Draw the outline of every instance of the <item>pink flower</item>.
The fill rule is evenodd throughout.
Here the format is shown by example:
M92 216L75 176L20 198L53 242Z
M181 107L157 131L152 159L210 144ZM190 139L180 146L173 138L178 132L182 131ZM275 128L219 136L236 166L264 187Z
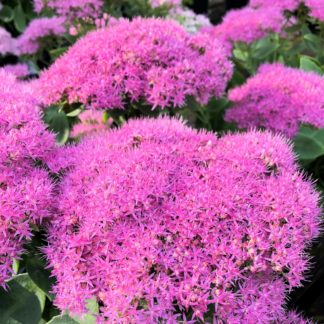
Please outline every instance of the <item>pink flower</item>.
M64 18L56 17L49 18L37 18L33 20L27 27L22 35L18 37L16 42L17 52L19 55L26 54L34 54L40 49L42 39L49 36L62 36L66 31L64 24L65 21Z
M25 88L23 83L17 82L15 76L0 70L0 186L0 285L5 285L5 280L9 278L12 272L12 266L13 258L18 258L22 252L24 243L32 236L31 224L40 224L43 218L49 218L52 204L52 185L47 172L39 166L55 148L55 142L53 134L49 133L41 120L40 112L33 98Z
M184 105L188 96L192 96L202 103L206 103L213 96L220 97L232 75L232 65L227 58L222 45L205 34L190 35L177 23L160 19L149 19L137 18L132 21L122 20L115 22L109 27L90 33L75 44L46 71L42 73L39 92L47 105L60 101L64 95L70 103L79 102L94 108L124 108L127 102L145 101L143 102L154 107L180 107Z
M108 128L108 124L104 123L103 116L103 112L101 111L90 110L86 110L79 115L80 123L74 125L72 131L71 136L74 137L79 137L97 132L99 132L107 129Z
M96 18L101 14L103 4L103 0L68 0L70 1L62 0L34 0L34 7L36 12L40 13L43 9L48 8L52 9L57 15L62 16L69 20L76 18Z
M11 54L15 52L15 42L14 40L8 31L4 28L0 26L0 55L2 55Z
M324 86L324 78L312 72L307 72L297 69L286 67L280 64L266 64L261 67L256 75L252 77L243 85L230 91L229 96L230 100L234 102L234 107L227 112L226 121L236 122L240 128L262 127L281 132L289 137L293 137L298 131L300 123L310 124L318 128L324 127L324 100L323 96Z
M280 32L285 22L285 19L281 11L276 8L268 7L260 9L255 9L248 7L244 7L246 8L229 11L224 17L222 23L214 27L211 33L220 40L232 43L238 41L247 43L251 43L264 37L271 32Z
M312 17L313 17L321 21L324 21L324 2L321 0L305 0L306 7L307 5L311 11L310 13Z
M27 64L23 63L18 63L16 64L11 64L5 65L2 69L7 72L13 74L18 78L22 78L28 76L29 74L29 68Z
M183 0L149 0L151 5L153 8L168 5L166 6L175 7L179 7L181 5L182 1Z
M286 10L293 11L297 9L300 4L301 4L302 0L275 0L271 1L267 0L250 0L249 5L249 6L253 7L258 8L262 7L263 8L267 7L278 8L281 10Z
M218 322L230 323L264 323L275 322L283 316L286 291L301 284L304 270L308 268L308 258L303 249L319 234L320 211L318 204L319 196L314 190L312 183L299 173L291 148L283 137L266 132L250 132L245 134L227 135L218 140L214 134L191 129L176 119L161 118L155 119L133 120L119 129L84 138L81 144L63 149L61 154L65 159L65 177L61 184L57 199L58 212L49 229L49 245L45 250L57 282L53 290L56 295L55 304L62 310L68 310L74 313L84 313L86 299L94 298L101 304L101 315L98 321L132 323L170 322L202 319L209 308L215 307Z

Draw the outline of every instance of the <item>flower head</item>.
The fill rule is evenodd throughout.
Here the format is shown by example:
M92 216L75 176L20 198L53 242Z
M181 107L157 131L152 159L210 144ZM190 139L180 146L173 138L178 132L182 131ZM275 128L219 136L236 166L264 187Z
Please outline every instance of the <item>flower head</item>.
M0 55L3 55L10 54L15 52L15 42L10 33L4 28L0 26Z
M249 5L250 6L256 8L263 8L267 7L278 8L281 10L287 10L292 11L296 10L302 1L300 0L275 0L271 1L267 0L250 0Z
M230 100L234 102L234 107L227 112L226 119L229 121L236 122L240 128L258 127L262 127L281 132L289 137L293 137L297 132L301 123L309 124L319 128L324 127L324 100L323 96L324 86L324 78L312 72L307 72L297 69L283 66L282 64L266 64L261 66L257 74L249 79L246 83L241 86L230 91L229 96Z
M59 16L65 17L68 21L75 18L96 18L101 14L103 4L103 0L68 0L70 1L62 0L34 0L34 7L36 12L40 13L43 9L48 8L52 9Z
M285 19L281 11L276 8L269 7L258 9L247 7L242 9L230 10L224 17L222 23L214 27L211 33L218 38L231 43L239 41L247 43L251 43L264 37L271 32L280 32L285 22Z
M16 81L16 77L0 69L0 188L0 284L4 286L4 281L11 275L13 258L19 258L23 245L32 235L31 224L39 224L42 219L50 216L51 196L52 185L46 171L39 166L55 148L55 142L53 134L49 133L42 122L40 114L35 101L23 84Z
M29 68L27 64L23 63L18 63L16 64L11 64L5 65L2 69L8 73L13 74L18 78L22 78L28 76L29 74Z
M221 96L232 74L232 66L228 59L222 45L217 41L204 34L190 35L177 23L160 19L147 19L137 18L132 21L120 20L105 28L90 33L76 43L66 54L61 57L46 71L41 75L40 94L43 94L45 104L55 103L65 97L70 103L79 102L94 108L124 108L128 102L142 101L154 107L180 107L184 105L188 96L192 96L204 104L213 96Z
M305 0L306 7L307 6L308 6L310 10L310 15L315 18L323 22L324 20L324 2L320 0Z
M19 55L26 54L35 54L39 50L42 39L48 36L61 36L65 33L66 29L64 25L64 18L58 17L53 17L49 18L45 17L43 18L37 18L31 21L21 36L18 37L16 41L17 52Z
M182 0L150 0L150 3L153 8L159 7L162 6L179 7L181 6Z
M69 167L57 198L58 213L49 230L49 245L45 250L57 282L54 289L56 296L55 303L60 309L78 313L85 312L85 300L95 298L101 305L102 319L111 322L149 322L202 319L209 307L215 307L219 320L230 323L241 323L248 319L259 319L261 323L274 322L284 314L283 306L286 290L299 285L309 262L303 248L318 234L319 219L318 196L313 187L298 171L291 148L282 137L260 132L224 136L219 140L211 133L195 131L177 120L161 118L154 120L133 120L118 130L111 130L96 136L86 137L78 146L70 147L63 154L67 157Z

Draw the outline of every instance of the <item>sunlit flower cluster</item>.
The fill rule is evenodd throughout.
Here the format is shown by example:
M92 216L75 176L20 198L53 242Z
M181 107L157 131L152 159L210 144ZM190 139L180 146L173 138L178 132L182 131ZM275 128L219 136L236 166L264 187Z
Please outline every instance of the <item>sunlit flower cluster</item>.
M278 33L282 31L282 28L285 22L285 19L281 11L274 7L268 7L260 9L255 9L248 7L242 9L232 10L225 15L221 24L215 26L211 32L211 34L220 39L231 43L239 41L247 43L251 43L264 37L271 32L275 32Z
M310 10L310 12L311 16L323 22L324 20L324 2L321 0L305 0L305 4L307 5Z
M300 124L309 124L319 128L324 127L324 99L323 95L324 89L324 77L312 72L307 72L297 69L286 67L280 64L266 64L261 67L256 75L252 77L243 85L230 91L229 96L230 100L234 102L234 106L227 112L226 119L232 122L236 122L240 128L260 127L278 131L292 138L298 131Z
M71 103L79 102L94 108L125 108L127 103L140 101L153 107L180 107L184 105L188 96L192 96L201 103L207 103L212 96L218 97L222 95L232 74L232 65L228 59L222 44L205 34L191 35L175 22L169 20L136 18L132 21L122 19L105 28L90 33L76 43L65 55L61 57L46 71L41 75L39 92L47 105L66 99Z
M15 77L0 69L0 199L0 285L4 285L5 280L11 275L13 259L19 258L26 240L31 239L31 224L40 224L43 218L49 217L52 198L51 191L53 187L46 171L41 168L42 162L55 148L54 136L47 131L41 120L40 112L37 108L35 101L24 88L23 84L18 83Z
M101 307L100 321L131 323L152 323L166 320L170 322L203 319L208 310L216 309L210 320L232 323L261 323L280 322L284 317L284 306L286 290L300 285L304 271L308 265L308 258L304 251L307 244L318 235L319 218L318 197L312 186L298 171L291 148L282 137L268 133L254 132L225 136L218 140L214 134L190 129L178 120L161 118L154 120L132 120L120 129L107 131L84 139L79 145L66 148L62 153L68 166L57 197L58 212L49 229L49 245L45 250L57 282L54 289L56 295L55 304L62 310L68 310L74 313L85 313L85 300L95 298Z

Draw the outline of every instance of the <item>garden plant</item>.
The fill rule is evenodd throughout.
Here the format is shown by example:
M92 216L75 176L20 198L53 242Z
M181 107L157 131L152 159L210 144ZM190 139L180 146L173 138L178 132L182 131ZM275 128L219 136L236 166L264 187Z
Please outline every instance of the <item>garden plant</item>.
M192 323L235 324L289 324L320 323L324 321L324 242L322 231L324 179L324 0L250 0L247 6L228 11L218 24L213 25L206 16L193 12L191 0L3 0L0 6L0 324Z

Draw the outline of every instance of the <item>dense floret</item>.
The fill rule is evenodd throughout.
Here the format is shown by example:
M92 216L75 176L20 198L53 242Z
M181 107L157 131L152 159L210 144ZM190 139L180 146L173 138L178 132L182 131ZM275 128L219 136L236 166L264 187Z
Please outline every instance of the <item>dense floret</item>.
M299 173L290 147L283 138L266 133L252 132L246 134L228 135L219 140L212 133L198 132L185 126L179 120L161 118L156 120L132 120L120 129L85 138L79 146L67 148L63 155L67 157L69 166L58 197L58 213L49 230L49 245L45 250L57 282L54 289L56 296L55 303L60 309L78 313L85 312L85 300L95 298L101 306L101 318L109 322L123 322L150 323L162 321L201 319L208 310L214 309L215 319L229 323L244 323L253 319L259 323L268 323L283 318L286 289L299 286L309 260L303 249L318 234L319 219L318 196L310 182Z
M40 95L43 95L45 104L52 104L64 98L71 102L79 102L94 108L124 108L128 102L141 101L154 107L180 107L184 105L188 96L192 96L204 104L213 96L221 96L232 74L232 66L227 57L223 47L218 41L210 39L208 35L190 35L179 25L175 22L159 19L147 19L137 18L132 21L122 20L115 22L112 26L90 33L74 45L65 55L60 58L46 71L41 75L40 90Z
M259 9L255 9L248 7L242 9L230 10L224 17L222 23L214 27L211 34L223 41L229 42L231 43L241 41L239 42L251 43L264 37L271 32L275 32L278 33L282 31L282 28L285 22L285 19L281 11L276 8L270 8L270 7Z
M226 117L227 121L236 122L240 128L258 127L262 127L281 132L292 138L298 131L300 124L304 123L312 125L318 128L324 127L324 100L323 96L324 88L324 78L316 73L303 71L298 69L283 66L282 64L266 64L261 66L257 74L249 79L246 83L241 86L230 91L229 96L230 100L234 102L234 106L227 113Z
M324 20L324 2L321 0L305 0L305 4L307 5L310 10L310 15L315 18L323 22Z
M23 85L17 82L15 77L0 69L0 190L0 285L4 285L4 281L9 277L12 271L12 263L14 258L18 258L22 251L23 245L31 236L31 224L40 224L42 219L50 216L51 196L52 185L46 171L37 166L54 150L55 146L54 136L46 130L35 102Z

